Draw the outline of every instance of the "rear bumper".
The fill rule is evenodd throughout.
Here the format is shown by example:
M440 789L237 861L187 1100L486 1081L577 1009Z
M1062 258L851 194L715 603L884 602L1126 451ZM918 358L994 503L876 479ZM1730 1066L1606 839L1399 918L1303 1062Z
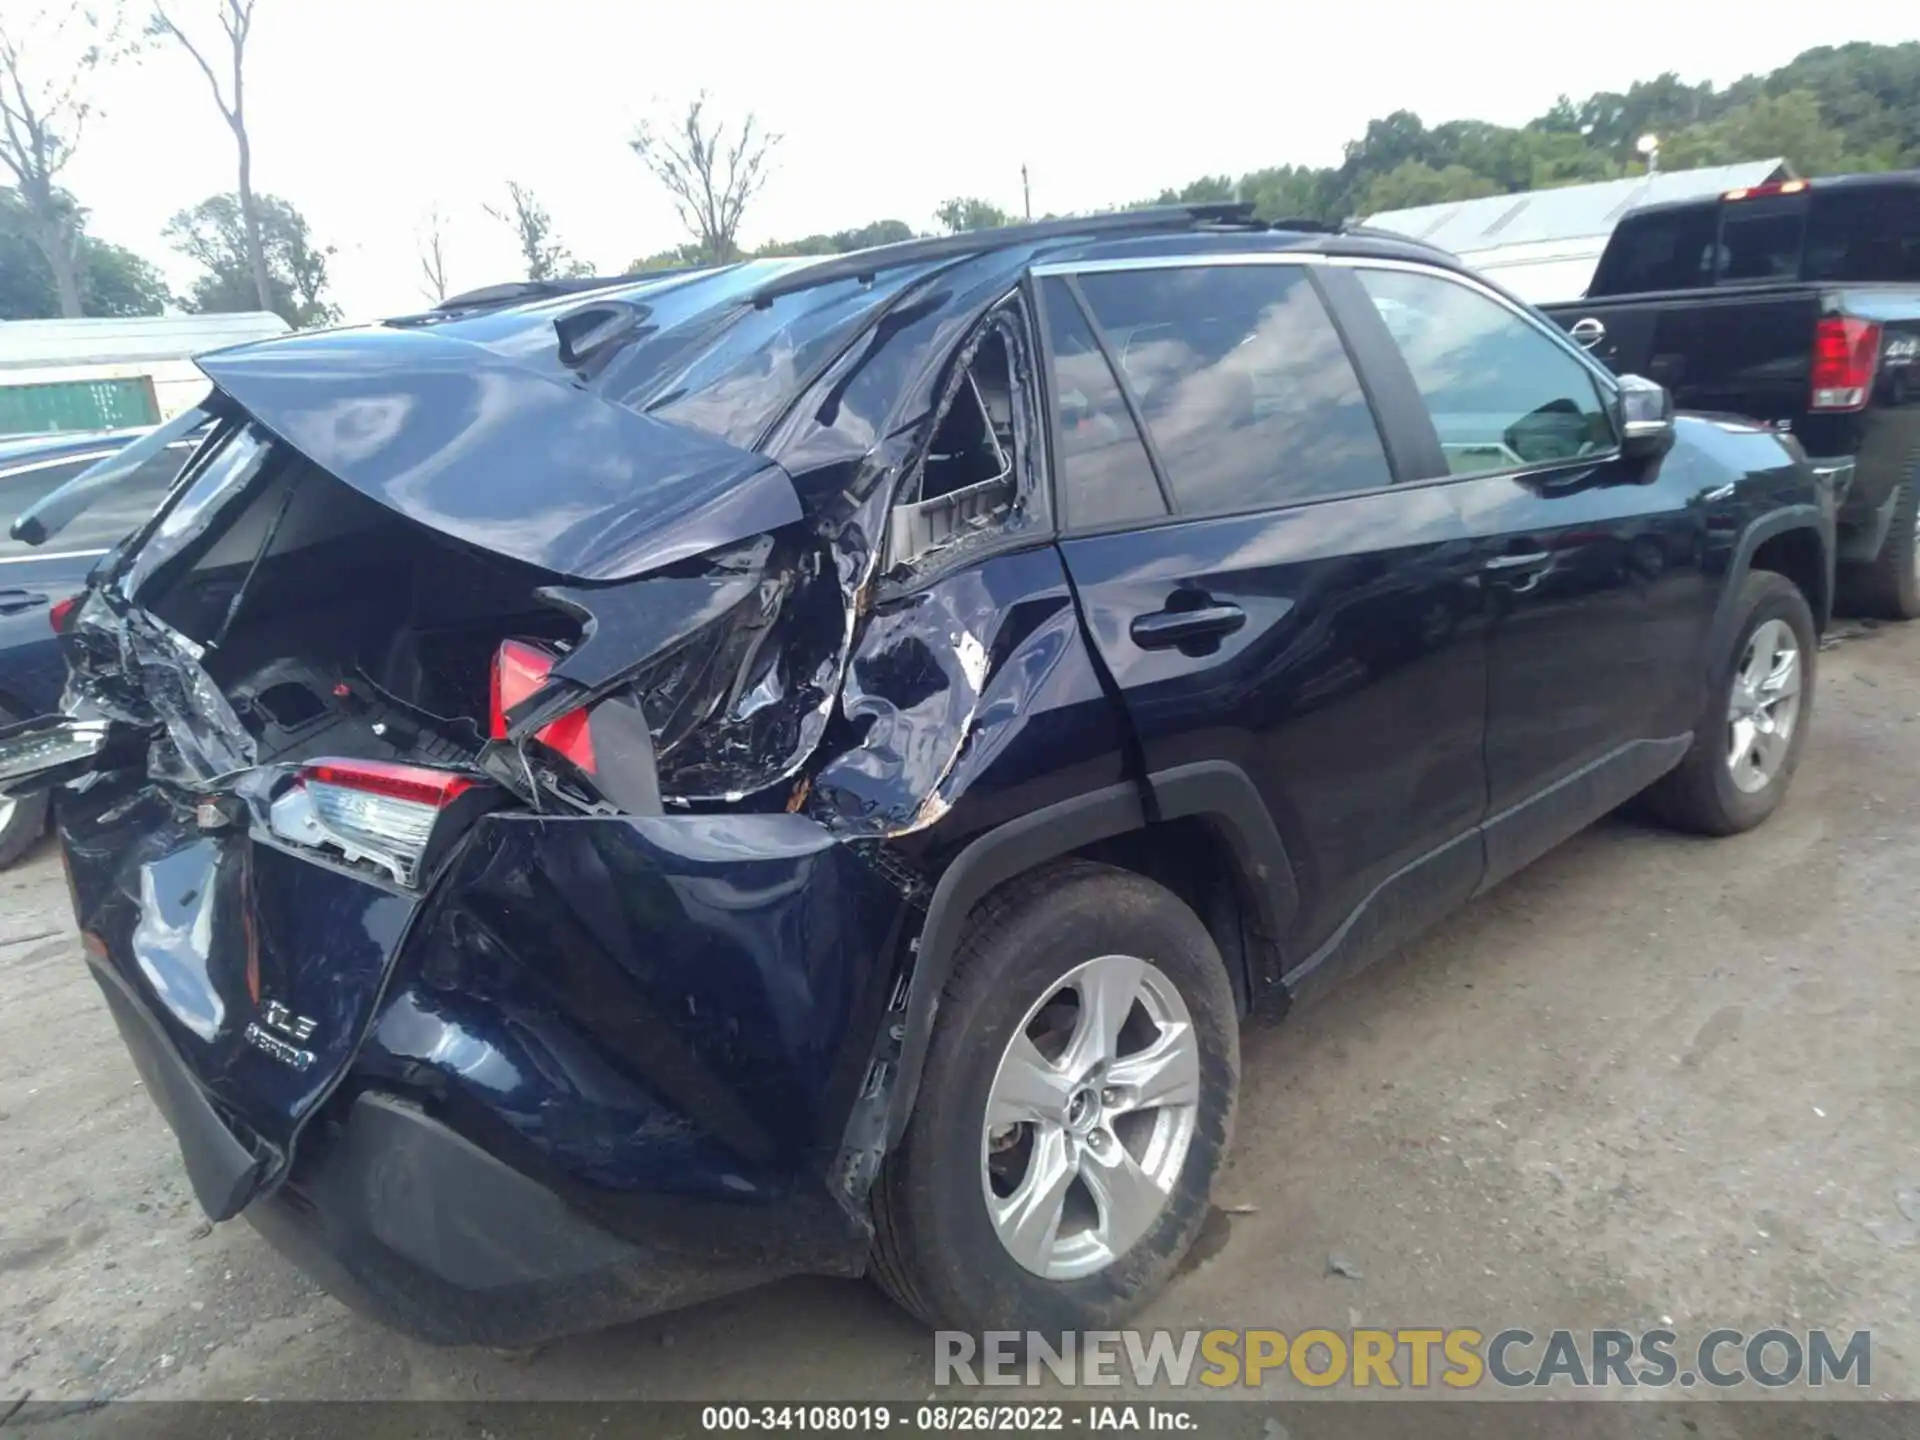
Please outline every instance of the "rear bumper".
M244 1216L270 1243L350 1307L404 1333L435 1344L518 1347L683 1306L794 1273L772 1261L676 1252L613 1236L586 1219L551 1191L403 1101L372 1092L356 1097L339 1128L286 1185L248 1206Z

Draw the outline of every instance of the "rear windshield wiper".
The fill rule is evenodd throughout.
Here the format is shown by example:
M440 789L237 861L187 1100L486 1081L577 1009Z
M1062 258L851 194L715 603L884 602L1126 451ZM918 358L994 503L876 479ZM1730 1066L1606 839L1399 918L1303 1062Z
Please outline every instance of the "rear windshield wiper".
M209 413L198 406L181 413L48 493L17 517L8 531L13 539L37 547L65 528L97 500L123 483L129 476L156 457L170 444L176 443L210 421Z

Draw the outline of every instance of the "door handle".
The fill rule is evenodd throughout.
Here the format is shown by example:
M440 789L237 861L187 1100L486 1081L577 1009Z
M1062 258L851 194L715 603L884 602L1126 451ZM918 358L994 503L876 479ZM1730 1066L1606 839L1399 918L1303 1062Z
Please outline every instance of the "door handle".
M1171 648L1194 642L1220 638L1239 630L1246 623L1246 614L1239 606L1228 604L1208 604L1196 609L1167 609L1136 617L1130 624L1130 635L1135 644L1145 649Z
M44 594L30 592L20 589L0 590L0 614L16 614L47 604L49 597Z
M1552 561L1551 553L1547 551L1513 554L1502 554L1484 562L1483 569L1490 572L1511 572L1542 568Z

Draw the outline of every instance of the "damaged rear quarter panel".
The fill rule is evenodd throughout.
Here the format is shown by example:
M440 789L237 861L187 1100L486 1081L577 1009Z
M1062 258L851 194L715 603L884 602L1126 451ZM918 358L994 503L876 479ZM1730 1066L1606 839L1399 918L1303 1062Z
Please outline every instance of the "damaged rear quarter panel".
M781 814L581 818L499 815L482 820L423 916L357 1066L363 1081L395 1080L428 1097L476 1140L528 1171L566 1177L570 1195L615 1228L654 1234L675 1223L673 1200L716 1200L739 1206L742 1243L815 1245L844 1252L827 1268L844 1268L859 1232L821 1182L862 1075L892 969L905 902L855 851L806 816ZM701 1207L684 1244L717 1243L712 1207Z
M1060 553L1049 543L965 565L878 605L859 636L841 697L845 728L829 734L814 785L816 811L847 833L903 839L928 831L912 849L930 856L946 853L972 834L1033 808L1121 779L1121 731L1086 649Z

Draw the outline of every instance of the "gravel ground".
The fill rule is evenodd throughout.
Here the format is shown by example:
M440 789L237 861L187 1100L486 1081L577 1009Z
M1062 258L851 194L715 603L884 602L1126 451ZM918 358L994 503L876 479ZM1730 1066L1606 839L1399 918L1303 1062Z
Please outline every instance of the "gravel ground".
M1693 1340L1713 1326L1872 1329L1874 1392L1920 1398L1920 913L1910 892L1920 853L1920 626L1852 632L1823 657L1816 726L1790 804L1755 835L1705 843L1610 819L1287 1023L1249 1032L1237 1146L1197 1258L1141 1325L1401 1326L1672 1326ZM932 1342L862 1283L791 1282L518 1357L432 1349L388 1334L322 1295L241 1223L209 1229L78 954L56 856L46 847L0 879L0 1403L103 1398L923 1398L930 1389Z

